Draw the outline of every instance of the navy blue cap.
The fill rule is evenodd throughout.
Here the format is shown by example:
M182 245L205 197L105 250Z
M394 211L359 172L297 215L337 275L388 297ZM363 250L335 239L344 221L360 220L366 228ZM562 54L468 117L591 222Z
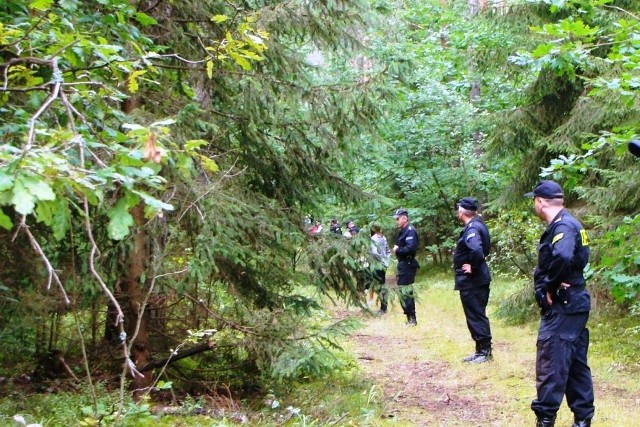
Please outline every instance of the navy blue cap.
M539 182L533 191L528 193L524 194L525 197L541 197L547 199L564 199L562 187L554 181L550 180L544 180Z
M408 218L408 212L406 209L402 208L395 210L394 217L395 219L399 218L401 216L407 216Z
M477 211L478 207L478 200L472 197L465 197L461 199L460 199L457 205L457 206L470 211Z

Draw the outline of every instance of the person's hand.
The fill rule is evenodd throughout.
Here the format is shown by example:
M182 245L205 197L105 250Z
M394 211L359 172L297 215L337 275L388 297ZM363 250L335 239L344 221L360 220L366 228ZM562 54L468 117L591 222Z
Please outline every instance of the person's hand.
M394 254L399 247L396 245L394 245L392 249L392 251Z
M553 304L552 295L551 293L547 291L546 294L546 300L549 306L552 306ZM571 287L571 285L567 283L563 282L560 286L564 289Z
M534 293L536 301L538 305L541 309L542 310L542 314L546 313L550 308L551 306L549 303L549 294L546 290L542 289L536 289Z
M463 264L461 269L462 269L465 274L470 274L472 273L472 269L470 264Z

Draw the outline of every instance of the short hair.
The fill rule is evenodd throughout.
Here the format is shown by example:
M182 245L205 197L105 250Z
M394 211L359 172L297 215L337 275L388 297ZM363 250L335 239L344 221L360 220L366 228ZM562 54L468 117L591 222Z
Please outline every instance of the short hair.
M460 206L458 206L458 211L466 216L471 217L473 217L477 215L477 211L473 210L466 209Z
M564 206L564 199L562 198L556 198L550 199L542 198L545 200L549 206Z
M382 231L381 226L378 224L372 224L370 228L371 235L373 235L377 233L381 233Z

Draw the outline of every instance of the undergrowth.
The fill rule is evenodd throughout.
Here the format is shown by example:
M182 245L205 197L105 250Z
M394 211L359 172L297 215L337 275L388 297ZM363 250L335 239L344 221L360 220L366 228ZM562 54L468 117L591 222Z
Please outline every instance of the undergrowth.
M305 377L293 382L277 383L241 400L237 398L216 399L209 396L178 398L176 404L165 405L148 401L134 403L128 396L124 406L126 413L117 417L118 395L101 384L97 385L97 407L89 391L85 386L64 391L62 387L51 388L47 393L29 393L12 379L4 380L0 402L0 426L15 426L14 415L22 415L27 423L37 423L44 427L113 425L122 426L223 426L242 425L270 426L329 425L386 425L393 422L384 420L386 402L381 387L365 377L365 373L347 347L345 351L334 349L340 368L324 377ZM599 304L593 311L589 324L591 335L590 358L594 372L619 384L627 380L626 388L633 389L633 377L640 371L638 367L640 348L637 331L638 318L614 305ZM533 303L526 300L528 281L498 275L492 283L489 316L495 324L498 339L515 346L517 341L534 342L537 317ZM421 268L416 287L417 307L421 314L427 316L437 307L441 315L447 316L459 309L455 302L457 295L453 290L453 277L448 269L426 265ZM449 353L461 351L458 338L450 342L435 335L428 345L423 345L422 353L438 359L452 357ZM522 350L512 347L512 359L506 359L507 353L497 355L511 363L518 362ZM522 382L520 375L502 371L505 384L510 381ZM525 400L531 391L526 380L520 392ZM370 319L353 307L350 311L366 323ZM390 310L399 314L401 310L396 299ZM529 349L525 349L523 354L530 354ZM492 387L503 387L496 383Z

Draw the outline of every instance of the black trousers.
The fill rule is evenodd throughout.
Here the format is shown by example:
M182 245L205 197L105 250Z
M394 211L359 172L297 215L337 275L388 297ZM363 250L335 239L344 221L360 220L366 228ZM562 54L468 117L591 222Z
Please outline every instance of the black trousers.
M397 284L399 288L400 300L403 311L408 319L414 319L416 318L414 293L413 286L417 269L417 262L414 260L406 261L399 261L398 265Z
M581 420L593 417L595 411L594 404L594 396L591 372L587 362L587 355L589 343L589 332L586 325L590 313L565 314L562 307L554 307L541 318L537 343L536 372L536 379L537 399L533 400L531 407L538 417L555 417L565 395L567 402L576 419Z
M377 291L380 299L380 311L387 311L387 303L388 295L387 289L385 285L386 279L386 271L382 269L378 270L374 270L372 273L372 283L373 289Z
M490 348L492 339L489 320L486 314L486 308L488 303L490 292L489 285L468 289L460 290L460 297L466 320L467 326L470 332L472 338L476 344L476 351Z

